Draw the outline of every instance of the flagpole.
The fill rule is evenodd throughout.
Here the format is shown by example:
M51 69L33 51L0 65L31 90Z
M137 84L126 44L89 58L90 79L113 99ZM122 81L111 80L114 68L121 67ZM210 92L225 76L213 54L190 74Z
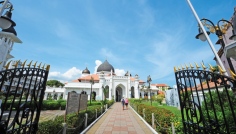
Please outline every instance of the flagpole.
M216 51L207 33L205 30L205 29L200 20L197 14L190 1L191 0L185 0L188 2L189 6L191 9L197 21L200 26L200 27L202 30L208 42L208 43L210 46L219 64L221 68L225 71L224 75L228 76L227 72L223 64Z

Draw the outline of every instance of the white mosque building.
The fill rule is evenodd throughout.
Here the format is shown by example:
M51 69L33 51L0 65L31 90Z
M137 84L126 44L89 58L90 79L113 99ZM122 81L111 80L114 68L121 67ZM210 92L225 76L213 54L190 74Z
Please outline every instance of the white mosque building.
M45 96L44 99L48 99L48 96L53 96L54 99L59 99L60 97L67 100L68 92L75 92L79 94L83 93L88 94L88 99L90 99L91 90L92 88L92 92L94 99L98 100L102 100L106 97L109 101L110 100L114 99L116 101L120 101L122 97L129 98L142 98L145 96L150 96L150 92L152 95L157 94L157 93L160 88L157 84L151 84L151 92L147 90L146 88L141 88L144 86L145 82L141 80L139 80L139 76L137 74L133 77L128 71L124 76L117 76L115 73L114 67L106 60L97 68L97 73L95 74L90 74L90 72L86 66L86 69L82 71L82 73L81 77L71 82L66 83L64 87L54 88L56 87L47 87L45 92ZM110 90L108 92L105 96L103 92L103 87L104 87ZM164 84L161 84L165 86L164 87L168 88L168 86ZM92 84L91 85L93 79L94 83ZM162 86L161 90L163 90Z

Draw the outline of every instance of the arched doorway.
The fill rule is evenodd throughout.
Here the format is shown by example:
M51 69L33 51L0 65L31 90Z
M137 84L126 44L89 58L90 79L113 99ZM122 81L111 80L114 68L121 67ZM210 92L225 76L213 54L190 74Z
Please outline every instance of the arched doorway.
M131 90L131 98L135 98L135 96L134 87L132 85Z
M116 89L116 95L115 93L116 98L116 102L120 102L122 97L123 97L122 94L123 96L122 88L118 86Z

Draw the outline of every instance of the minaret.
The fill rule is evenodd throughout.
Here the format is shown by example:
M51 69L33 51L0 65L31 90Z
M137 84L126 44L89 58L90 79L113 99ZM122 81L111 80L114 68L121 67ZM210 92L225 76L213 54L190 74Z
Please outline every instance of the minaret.
M135 84L134 88L135 92L135 97L136 99L140 97L139 84L139 77L136 73L135 78Z
M15 57L10 54L11 50L12 51L14 43L22 43L22 42L17 36L17 34L13 26L11 26L11 27L7 29L3 29L1 33L0 31L0 64L1 62L0 67L0 71L4 69L5 68L3 68L9 59L10 59Z

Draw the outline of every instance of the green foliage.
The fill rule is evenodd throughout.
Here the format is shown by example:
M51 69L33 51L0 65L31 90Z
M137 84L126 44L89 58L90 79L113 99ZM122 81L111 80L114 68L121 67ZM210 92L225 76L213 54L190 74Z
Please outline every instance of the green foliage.
M52 86L58 87L62 86L63 88L64 84L57 80L48 80L46 84L47 86L54 87Z
M157 131L163 134L171 133L171 123L174 123L176 133L180 133L184 132L182 130L183 127L181 121L180 110L178 114L173 113L171 110L165 109L165 107L159 106L156 104L160 102L153 102L153 106L150 106L150 103L142 100L143 99L130 99L129 102L132 107L137 111L139 115L144 116L143 109L145 109L145 119L151 126L152 122L152 113L154 113L155 119L157 122L158 120L159 125L156 125L156 131ZM155 124L157 124L156 121ZM166 128L168 129L163 129Z
M207 93L206 96L206 103L202 102L202 107L203 115L205 120L217 120L219 124L228 124L228 126L235 126L235 121L234 123L233 115L232 111L236 111L236 101L234 93L230 90L228 90L228 94L227 96L227 91L224 89L223 91L219 91L218 94L215 90L215 92ZM233 108L234 109L231 109L229 101L230 98ZM234 131L233 128L229 128L232 129L229 131L233 132ZM222 115L225 115L225 119L224 121L224 116ZM215 105L210 105L213 104ZM228 96L229 94L229 98ZM209 113L209 117L208 115Z
M56 110L61 109L61 110L65 109L66 105L66 100L45 100L43 101L42 110Z
M37 134L56 134L62 131L62 123L64 123L64 118L66 123L68 128L77 128L72 130L67 130L67 133L70 134L78 133L83 131L84 127L84 121L85 113L89 114L88 115L88 125L89 125L96 119L95 115L97 110L97 117L98 117L105 111L103 106L101 110L101 103L95 103L100 105L95 105L87 107L87 110L83 110L78 113L74 113L66 115L65 119L64 116L65 115L56 117L54 120L51 120L39 123L39 128L37 132ZM110 107L113 103L113 101L108 101L108 107ZM63 103L62 101L61 103Z

